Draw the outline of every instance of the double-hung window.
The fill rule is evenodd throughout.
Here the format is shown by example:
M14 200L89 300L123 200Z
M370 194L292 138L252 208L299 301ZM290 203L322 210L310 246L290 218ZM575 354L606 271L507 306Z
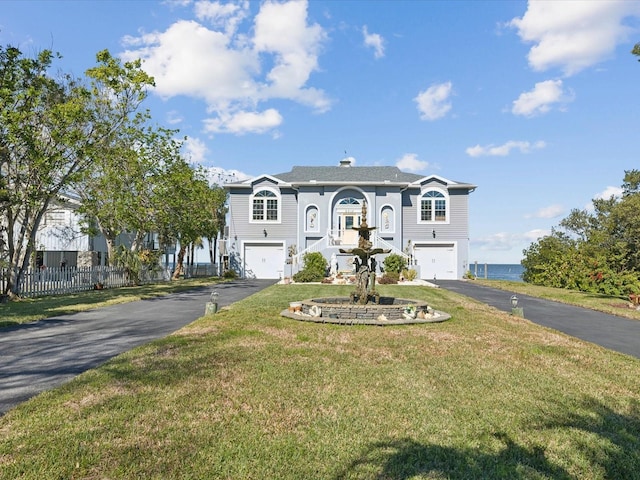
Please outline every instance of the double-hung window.
M269 190L260 190L253 196L252 203L252 221L279 221L279 211L278 198L276 194Z
M420 222L447 222L447 197L442 192L435 190L429 190L420 197Z

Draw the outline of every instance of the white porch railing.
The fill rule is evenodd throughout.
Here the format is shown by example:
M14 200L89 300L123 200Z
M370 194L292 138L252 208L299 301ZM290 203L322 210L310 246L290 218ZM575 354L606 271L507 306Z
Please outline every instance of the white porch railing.
M303 250L291 257L291 267L292 271L297 271L301 266L305 254L315 252L322 252L327 249L332 248L336 249L339 248L349 249L357 246L357 236L355 237L356 242L344 243L345 238L350 238L343 235L344 232L336 230L329 230L325 236L313 243ZM401 256L408 261L410 257L400 249L382 238L374 231L372 231L370 238L374 248L381 248L390 250L390 253L396 254Z
M390 254L396 254L401 256L408 261L410 257L404 252L379 236L374 232L371 236L372 243L374 248L378 248L389 249L391 250Z

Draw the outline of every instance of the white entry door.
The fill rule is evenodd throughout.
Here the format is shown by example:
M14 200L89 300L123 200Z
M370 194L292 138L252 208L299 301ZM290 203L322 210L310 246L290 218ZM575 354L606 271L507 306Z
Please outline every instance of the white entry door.
M352 213L342 213L339 217L339 238L341 239L341 243L345 245L354 245L358 243L358 232L352 228L360 227L361 220L361 215Z
M283 244L257 243L245 244L244 251L244 274L246 278L271 279L278 279L282 277L285 258Z
M416 246L414 253L417 263L420 267L420 274L421 278L426 280L443 279L457 279L456 268L456 253L454 244L433 244L427 245Z

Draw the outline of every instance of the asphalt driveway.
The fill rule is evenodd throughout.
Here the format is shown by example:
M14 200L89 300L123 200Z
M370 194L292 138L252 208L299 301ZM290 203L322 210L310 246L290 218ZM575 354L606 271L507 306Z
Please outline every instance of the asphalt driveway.
M562 332L609 349L640 358L640 321L607 314L548 300L517 294L519 300L518 306L523 308L525 318L530 321ZM471 281L445 280L436 282L440 287L475 299L503 311L511 312L510 298L514 293L477 284Z
M273 284L276 280L238 280L205 288L68 315L54 317L36 322L0 329L0 415L20 403L41 392L58 386L85 371L98 366L114 356L151 341L168 335L204 315L206 304L213 289L219 292L219 306L223 307L249 296Z

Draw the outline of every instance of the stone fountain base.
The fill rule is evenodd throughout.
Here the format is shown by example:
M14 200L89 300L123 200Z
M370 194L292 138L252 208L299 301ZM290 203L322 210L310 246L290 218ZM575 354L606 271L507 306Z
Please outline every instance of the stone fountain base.
M433 309L425 302L416 300L387 297L380 297L378 303L370 303L363 305L352 303L352 299L348 297L328 297L304 300L296 303L295 307L281 312L282 316L304 321L350 325L362 324L367 325L391 325L441 322L449 319L450 315Z

